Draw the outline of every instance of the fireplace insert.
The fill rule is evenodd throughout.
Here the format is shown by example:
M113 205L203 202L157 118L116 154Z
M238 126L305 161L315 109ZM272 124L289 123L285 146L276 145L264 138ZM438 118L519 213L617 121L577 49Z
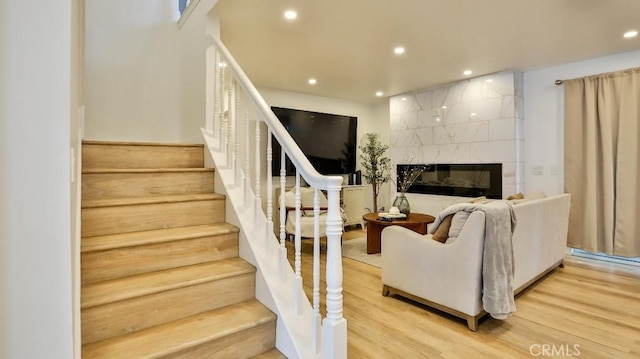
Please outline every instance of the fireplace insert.
M484 164L397 164L397 171L398 177L403 173L407 173L413 168L418 167L422 167L426 168L416 180L409 188L407 192L412 193L446 195L451 196L473 197L486 196L487 198L498 199L502 198L502 163L487 163Z

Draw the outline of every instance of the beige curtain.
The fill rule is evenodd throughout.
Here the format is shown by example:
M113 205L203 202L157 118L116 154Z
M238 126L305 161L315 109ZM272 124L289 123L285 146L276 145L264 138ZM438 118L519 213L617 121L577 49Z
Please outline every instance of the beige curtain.
M592 252L627 257L640 257L640 126L640 68L565 81L565 129L564 133L565 159L565 190L572 195L568 246Z

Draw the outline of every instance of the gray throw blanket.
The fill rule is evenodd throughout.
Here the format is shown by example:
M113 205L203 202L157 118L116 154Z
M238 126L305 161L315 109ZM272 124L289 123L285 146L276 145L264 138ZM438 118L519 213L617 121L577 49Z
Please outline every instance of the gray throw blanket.
M506 201L495 201L488 204L461 203L453 205L442 211L437 217L431 229L431 234L435 231L445 217L460 211L481 211L485 213L485 238L483 246L482 270L483 288L482 302L484 310L496 319L504 319L516 310L514 298L513 280L514 272L512 237L517 222L511 202Z

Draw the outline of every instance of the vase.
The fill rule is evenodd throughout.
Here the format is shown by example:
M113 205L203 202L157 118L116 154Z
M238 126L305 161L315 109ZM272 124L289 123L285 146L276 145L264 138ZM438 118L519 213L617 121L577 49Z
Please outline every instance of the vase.
M400 193L395 199L392 205L393 207L397 207L401 213L405 214L408 217L410 213L410 206L408 201L404 194L405 193Z

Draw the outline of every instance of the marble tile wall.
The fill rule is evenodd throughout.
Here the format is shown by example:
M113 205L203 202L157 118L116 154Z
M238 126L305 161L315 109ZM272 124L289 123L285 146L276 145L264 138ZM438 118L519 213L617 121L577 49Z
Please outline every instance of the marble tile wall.
M508 196L522 190L524 184L523 125L524 117L523 74L519 72L502 72L401 95L390 98L390 155L393 164L430 163L480 163L499 162L503 164L503 197Z

